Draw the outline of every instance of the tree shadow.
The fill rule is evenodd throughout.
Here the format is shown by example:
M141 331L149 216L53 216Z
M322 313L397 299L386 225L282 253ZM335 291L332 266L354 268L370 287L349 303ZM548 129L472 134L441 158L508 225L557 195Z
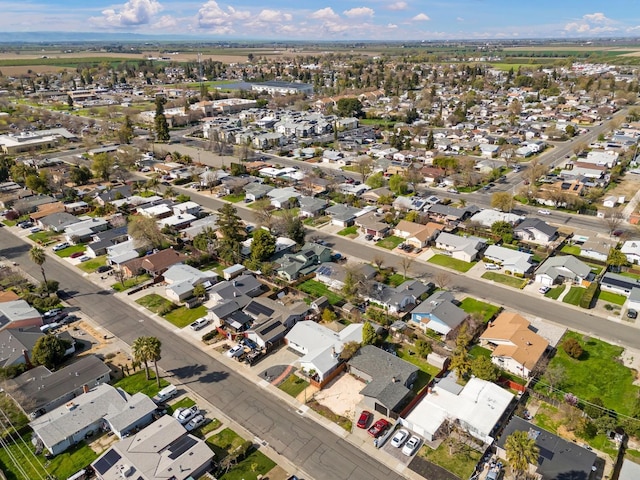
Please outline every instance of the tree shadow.
M228 378L229 374L228 372L220 371L213 371L215 372L210 372L200 377L198 381L205 383L213 383L220 382Z
M197 365L187 365L173 369L168 371L171 375L176 377L182 380L197 377L201 375L206 372L207 367L204 365L195 364ZM197 379L193 381L200 381Z

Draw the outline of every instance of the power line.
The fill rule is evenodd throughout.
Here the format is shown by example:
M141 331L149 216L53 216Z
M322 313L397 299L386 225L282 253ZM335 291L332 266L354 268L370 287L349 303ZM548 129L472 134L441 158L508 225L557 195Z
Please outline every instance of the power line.
M0 418L0 425L7 433L13 444L17 445L20 452L33 471L36 472L39 478L44 480L48 474L47 470L29 446L15 428L11 421L3 410L0 410L4 419ZM24 476L24 479L31 480L29 476L24 472L23 465L12 458L12 460L16 466ZM10 456L13 456L8 444L2 435L2 440L3 446L8 453L10 452ZM41 475L41 471L45 471L45 476ZM22 447L19 446L18 439L21 444L22 442ZM18 440L13 437L14 432ZM33 457L34 463L31 458L31 457Z

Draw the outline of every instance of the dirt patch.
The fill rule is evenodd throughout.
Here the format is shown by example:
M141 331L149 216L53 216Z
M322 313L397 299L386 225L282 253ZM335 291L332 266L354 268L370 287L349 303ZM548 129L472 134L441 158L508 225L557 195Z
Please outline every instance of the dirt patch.
M317 402L326 407L336 414L349 418L354 418L357 405L362 401L363 396L358 393L365 385L350 374L342 374L325 388L317 393L314 398Z
M626 202L630 201L633 197L640 189L640 181L630 178L628 176L623 178L621 182L612 189L607 192L606 196L624 196Z

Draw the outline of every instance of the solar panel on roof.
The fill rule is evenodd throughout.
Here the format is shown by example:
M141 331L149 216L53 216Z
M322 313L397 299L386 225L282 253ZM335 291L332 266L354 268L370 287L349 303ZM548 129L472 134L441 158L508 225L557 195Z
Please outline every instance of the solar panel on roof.
M174 460L182 455L190 449L197 443L196 439L190 436L185 436L170 445L168 449L170 453L168 457L173 460Z
M274 312L274 310L270 308L256 302L252 302L246 307L245 311L253 315L258 315L263 314L266 316L271 316Z
M121 458L120 454L115 450L111 449L100 459L95 463L94 467L97 472L101 475L105 473L114 465L118 462Z

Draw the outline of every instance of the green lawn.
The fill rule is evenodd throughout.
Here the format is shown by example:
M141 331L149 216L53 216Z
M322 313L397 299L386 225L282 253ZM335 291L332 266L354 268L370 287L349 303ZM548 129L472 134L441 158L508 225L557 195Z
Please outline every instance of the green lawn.
M606 291L600 291L598 298L598 300L608 303L619 305L623 305L628 298L623 295L614 293Z
M564 296L562 300L564 303L568 303L572 305L579 305L581 299L585 293L586 289L581 287L572 286L569 292Z
M471 263L455 259L447 255L441 254L436 254L429 259L428 262L437 265L453 269L458 271L464 273L471 269L475 264L477 262L471 262Z
M566 392L570 392L582 399L589 400L596 397L601 398L605 407L615 410L620 414L631 415L635 410L640 387L633 385L635 378L634 371L626 367L618 360L624 349L597 339L586 337L574 332L567 332L564 338L574 338L579 342L585 352L579 360L571 359L560 346L550 364L550 368L559 365L564 369L564 377L560 384L556 387ZM535 388L547 394L548 390L543 378Z
M477 300L471 297L466 297L468 298L463 299L459 306L463 310L473 316L475 314L480 315L484 322L487 322L497 315L501 307Z
M487 349L488 348L481 347L478 345L474 345L469 351L470 356L475 358L481 356L487 357L491 357L491 350Z
M207 311L206 307L203 305L198 306L198 307L190 309L184 306L173 310L164 316L164 318L174 325L179 328L185 327L193 322L197 319L206 315Z
M427 446L422 448L419 454L431 462L445 469L460 478L467 479L472 475L476 465L481 457L481 453L467 446L461 445L457 442L454 448L450 448L449 442L453 442L453 438L448 438L434 450ZM451 455L452 450L455 454Z
M561 251L562 253L566 253L570 255L579 256L581 253L581 247L574 245L566 245L562 247Z
M376 242L376 245L383 248L390 250L392 250L405 241L401 238L396 236L389 236Z
M80 252L84 252L86 248L84 244L78 244L76 245L72 245L69 247L59 251L55 252L60 258L65 258L70 257L73 253Z
M295 398L309 386L309 382L308 382L294 374L292 374L287 377L287 379L278 386L278 388L291 396Z
M220 480L257 480L259 474L262 478L277 465L276 463L258 450L254 449L247 457L236 465L228 472L224 474L220 477Z
M329 290L327 286L322 283L315 280L310 279L300 284L298 287L299 290L312 296L315 298L318 298L322 296L326 296L331 305L335 305L343 302L344 298L330 290Z
M545 297L550 298L556 300L560 297L565 290L567 285L563 284L556 287L554 287L545 294Z
M400 348L396 350L398 357L414 365L427 374L431 377L435 376L439 372L438 368L428 363L426 359L420 356L415 350L413 346L403 343Z
M127 290L143 283L152 278L149 274L142 274L144 275L135 276L124 280L124 287L120 281L112 285L111 287L118 292L121 292Z
M0 449L0 462L3 466L4 473L8 479L25 480L37 479L45 477L39 465L46 465L46 472L54 478L62 479L67 478L85 467L98 458L97 454L82 441L48 461L43 454L37 456L37 463L32 455L36 451L30 441L32 433L30 431L22 437L22 442L9 444L9 446ZM19 462L21 467L27 475L27 479L15 467L8 453Z
M482 278L489 280L511 287L521 289L525 285L527 281L523 279L512 276L490 271L486 272L482 275Z
M29 235L28 238L37 243L44 245L55 242L60 237L60 233L55 232L51 231L42 231L34 234Z
M640 280L640 275L630 272L621 272L620 274L624 276L625 276L639 280Z
M157 294L149 294L145 296L140 298L136 302L149 310L154 313L160 312L164 309L169 307L174 303Z
M222 197L222 199L232 203L237 203L243 201L245 198L245 192L237 194L232 194Z
M409 277L405 277L401 274L397 273L395 273L390 276L389 277L386 282L387 284L393 287L400 285L406 281L412 279Z
M96 271L100 266L106 265L106 255L103 255L87 261L79 264L78 267L82 270L88 273L92 273Z
M215 418L200 428L200 433L203 435L207 435L207 434L216 430L222 425L222 423L219 419Z
M214 451L216 460L218 462L228 455L229 452L239 447L244 441L238 434L229 428L225 428L225 429L206 439L206 442L213 451Z
M337 234L341 236L356 235L358 234L358 227L354 226L350 226L343 229L337 232Z
M121 388L128 393L132 395L138 392L141 392L151 397L155 396L161 388L167 387L170 383L161 378L160 383L161 387L158 388L155 376L155 371L151 362L150 367L150 380L147 380L144 368L140 371L131 375L124 377L116 382L113 386Z
M196 402L192 399L188 397L185 397L180 400L167 407L167 414L172 416L174 412L180 408L188 408L196 404Z

